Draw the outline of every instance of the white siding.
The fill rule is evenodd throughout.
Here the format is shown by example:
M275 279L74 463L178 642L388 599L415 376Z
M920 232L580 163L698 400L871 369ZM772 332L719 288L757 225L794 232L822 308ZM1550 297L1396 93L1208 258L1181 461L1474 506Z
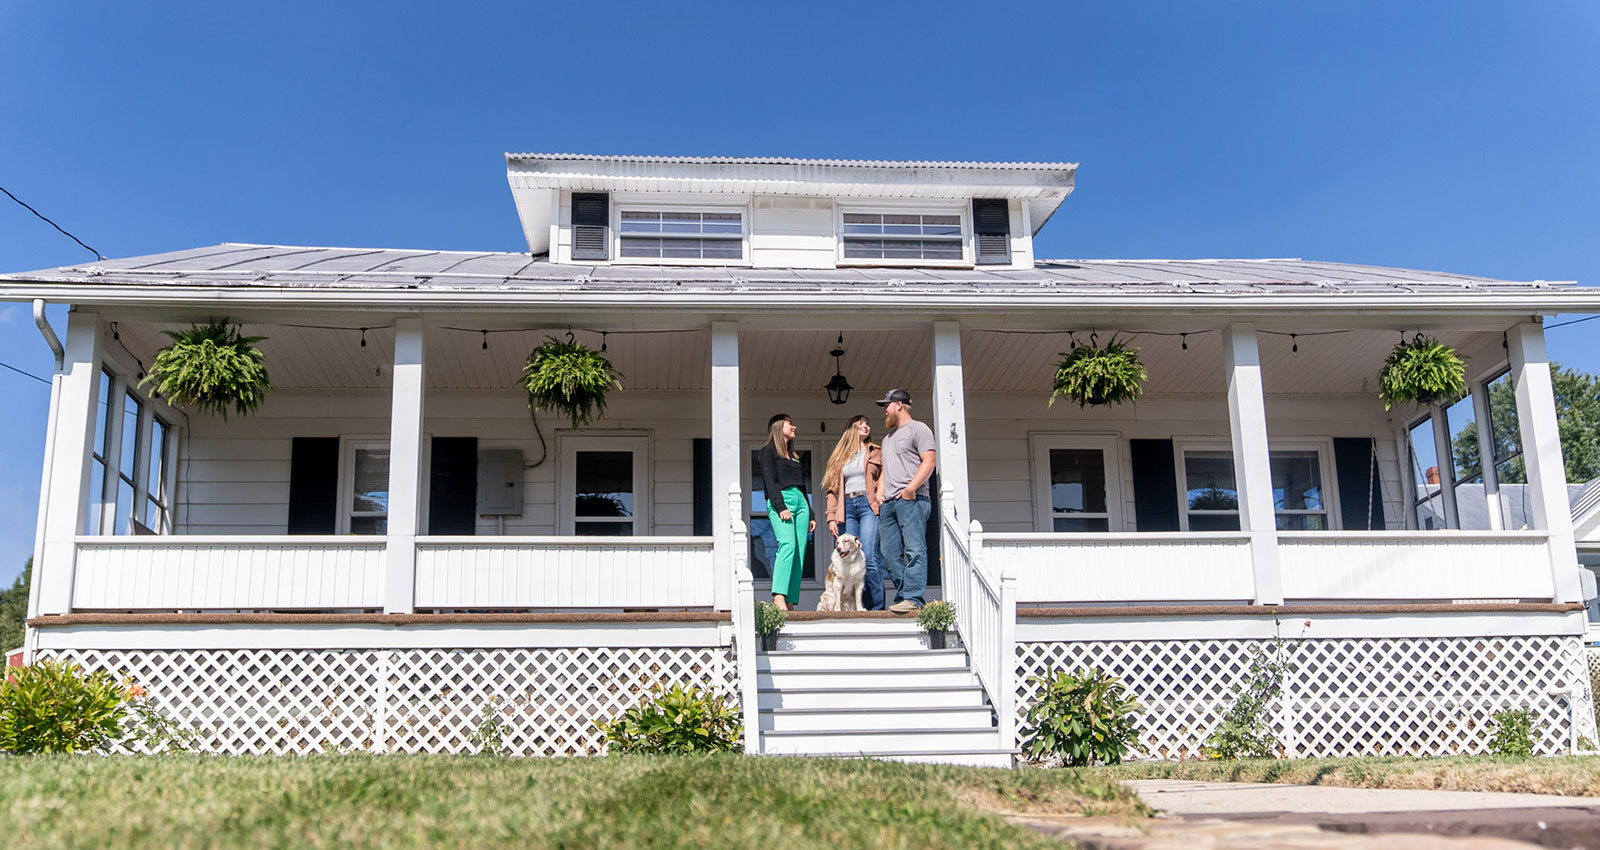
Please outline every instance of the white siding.
M435 538L419 540L417 563L417 608L425 609L505 607L532 608L575 607L711 607L713 603L711 538L556 538Z
M985 534L983 547L987 564L1017 579L1018 603L1147 602L1245 602L1255 597L1248 536L1235 534L1165 533L1133 534Z
M1285 598L1313 601L1330 600L1550 600L1553 590L1546 535L1539 532L1510 532L1415 531L1340 533L1287 532L1279 539Z
M763 197L754 199L751 227L751 253L752 265L759 268L833 268L836 263L833 202L826 198L788 198Z
M383 544L381 540L340 537L305 537L262 539L166 537L79 538L72 607L79 610L356 609L382 608Z

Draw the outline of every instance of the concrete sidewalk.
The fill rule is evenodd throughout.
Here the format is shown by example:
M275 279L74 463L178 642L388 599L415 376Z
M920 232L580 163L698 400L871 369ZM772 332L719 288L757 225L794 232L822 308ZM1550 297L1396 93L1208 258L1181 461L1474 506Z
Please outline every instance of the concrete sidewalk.
M1366 789L1320 786L1168 780L1134 780L1123 783L1138 793L1148 806L1176 817L1230 817L1285 813L1349 814L1555 808L1600 809L1600 798L1568 797L1532 794L1430 790Z

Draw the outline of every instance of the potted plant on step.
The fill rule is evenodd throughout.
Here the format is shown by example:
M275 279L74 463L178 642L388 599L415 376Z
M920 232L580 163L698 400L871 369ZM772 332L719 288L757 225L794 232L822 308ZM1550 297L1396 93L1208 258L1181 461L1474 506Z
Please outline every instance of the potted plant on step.
M1097 335L1091 334L1091 344L1077 347L1064 354L1056 369L1049 406L1061 395L1082 406L1118 405L1136 399L1142 391L1142 386L1149 376L1138 355L1138 349L1115 337L1103 346L1098 345Z
M256 346L265 337L246 337L226 319L213 319L205 325L193 325L188 330L163 332L173 341L157 351L149 372L141 382L141 386L152 385L155 393L178 406L191 408L202 414L220 414L226 420L230 406L240 416L252 414L272 389L262 353Z
M531 407L549 410L566 417L574 428L580 428L604 416L606 408L606 396L610 391L621 387L619 376L605 356L576 341L569 335L565 342L549 336L545 343L531 352L524 370L525 386L529 394Z
M1465 362L1449 347L1418 332L1412 340L1399 342L1389 354L1380 373L1380 395L1388 409L1399 403L1410 402L1425 406L1454 400L1465 393Z
M946 633L955 624L956 608L952 603L941 600L926 604L918 611L917 622L928 634L930 649L946 649Z
M764 602L758 602L756 606L756 629L761 638L762 649L769 652L776 651L778 633L786 623L787 613L774 603Z

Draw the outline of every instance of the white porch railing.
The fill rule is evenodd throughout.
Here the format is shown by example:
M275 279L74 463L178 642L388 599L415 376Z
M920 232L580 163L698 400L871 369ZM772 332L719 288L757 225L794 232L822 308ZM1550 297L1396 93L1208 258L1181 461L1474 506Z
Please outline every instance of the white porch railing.
M144 611L264 609L378 609L383 607L384 540L343 536L250 537L230 536L88 536L78 538L71 604L75 610Z
M708 537L459 537L418 537L416 567L416 606L420 609L487 608L602 608L607 607L706 608L714 606L713 541Z
M1017 599L1024 603L1063 602L1235 602L1252 600L1255 594L1248 535L1233 533L1204 532L1146 532L1138 533L988 533L982 537L986 558L1017 580Z
M745 754L755 755L761 753L761 744L757 671L757 637L755 623L755 595L753 574L748 565L749 536L743 513L742 495L738 485L731 485L728 497L731 526L731 573L734 586L732 618L734 648L740 688L740 701L743 717Z
M969 533L963 534L959 523L952 513L946 513L941 524L941 545L943 593L955 606L957 630L968 652L974 670L997 716L998 747L1009 750L1015 746L1015 680L1016 580L990 571L984 564L982 525L976 521L971 521ZM944 505L954 505L954 499L947 496L941 500Z
M1279 532L1279 552L1285 599L1289 600L1550 600L1554 593L1547 533L1535 531L1485 532L1449 531L1350 532Z

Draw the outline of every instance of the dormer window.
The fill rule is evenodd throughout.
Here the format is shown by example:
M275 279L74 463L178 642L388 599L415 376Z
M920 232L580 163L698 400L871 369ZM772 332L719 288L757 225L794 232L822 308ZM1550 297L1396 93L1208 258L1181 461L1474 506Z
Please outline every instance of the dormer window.
M919 261L958 262L965 260L962 215L958 212L907 213L844 212L842 224L842 257L846 260L893 262Z
M619 216L619 257L625 259L692 260L742 260L744 256L744 228L743 213L739 211L699 211L623 208Z

